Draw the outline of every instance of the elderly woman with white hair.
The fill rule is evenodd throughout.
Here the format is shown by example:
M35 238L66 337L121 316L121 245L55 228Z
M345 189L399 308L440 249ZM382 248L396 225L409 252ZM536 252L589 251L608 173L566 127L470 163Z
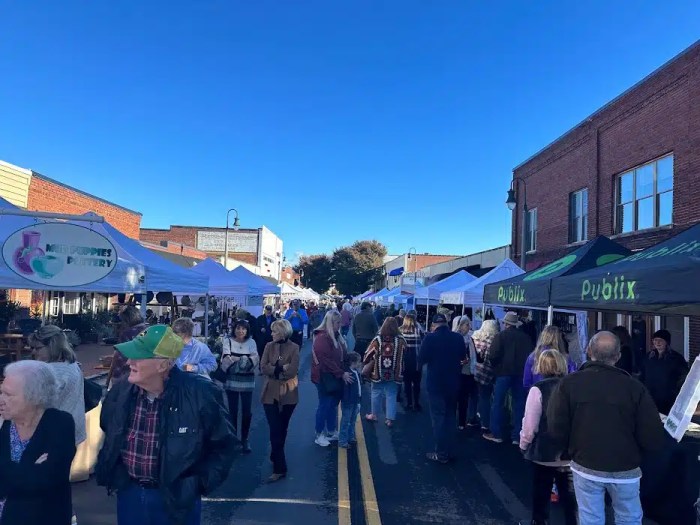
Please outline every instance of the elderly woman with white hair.
M49 365L39 361L22 361L8 365L4 372L5 378L0 389L0 416L5 420L0 429L0 517L0 523L30 525L70 525L72 516L71 491L69 479L71 464L76 451L74 421L70 414L54 409L57 387L56 378Z
M458 428L461 432L466 426L479 428L479 420L477 415L478 393L478 385L475 379L477 360L476 355L475 344L472 338L471 319L466 315L456 317L453 331L463 336L468 352L466 358L462 363L462 367L460 379L460 386L457 409L458 413Z

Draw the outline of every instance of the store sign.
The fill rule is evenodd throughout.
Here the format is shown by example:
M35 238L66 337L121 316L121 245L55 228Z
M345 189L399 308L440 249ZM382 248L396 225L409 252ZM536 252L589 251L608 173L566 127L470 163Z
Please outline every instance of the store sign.
M228 233L228 247L229 253L257 253L258 249L258 232L253 233L230 231ZM223 253L225 249L226 241L225 231L214 231L204 230L197 232L197 249L206 252L218 252Z
M2 256L8 267L18 275L35 283L67 288L89 284L104 278L114 270L118 260L116 248L107 238L86 227L64 223L44 223L21 229L9 236L2 246Z

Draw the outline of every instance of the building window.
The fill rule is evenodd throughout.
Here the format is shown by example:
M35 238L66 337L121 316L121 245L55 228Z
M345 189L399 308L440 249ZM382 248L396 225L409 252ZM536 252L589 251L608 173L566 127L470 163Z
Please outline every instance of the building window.
M526 240L525 244L526 252L533 252L536 250L537 240L537 208L533 208L535 209L528 210L527 214L526 231Z
M585 187L584 189L571 193L569 201L569 243L575 243L587 240L587 229L588 225L587 221L588 213L588 191Z
M672 224L673 192L673 155L668 155L622 174L617 179L616 233L625 233Z

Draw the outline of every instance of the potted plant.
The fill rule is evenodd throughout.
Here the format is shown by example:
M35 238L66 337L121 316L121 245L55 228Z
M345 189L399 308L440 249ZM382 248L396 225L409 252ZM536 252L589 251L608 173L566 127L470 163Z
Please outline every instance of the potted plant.
M19 310L21 306L19 302L7 300L5 301L0 301L0 333L7 333L8 325L12 321Z

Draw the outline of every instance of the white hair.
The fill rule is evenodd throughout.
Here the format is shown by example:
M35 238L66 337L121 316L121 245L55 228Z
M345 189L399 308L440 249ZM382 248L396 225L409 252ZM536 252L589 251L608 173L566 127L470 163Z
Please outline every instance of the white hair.
M345 302L342 307L344 311L350 311L354 308L352 306L349 302Z
M57 384L55 376L49 364L40 361L30 360L25 360L12 363L6 366L4 370L4 374L5 378L14 377L20 377L23 381L23 391L26 402L30 405L46 409L54 407L56 403L57 389Z

